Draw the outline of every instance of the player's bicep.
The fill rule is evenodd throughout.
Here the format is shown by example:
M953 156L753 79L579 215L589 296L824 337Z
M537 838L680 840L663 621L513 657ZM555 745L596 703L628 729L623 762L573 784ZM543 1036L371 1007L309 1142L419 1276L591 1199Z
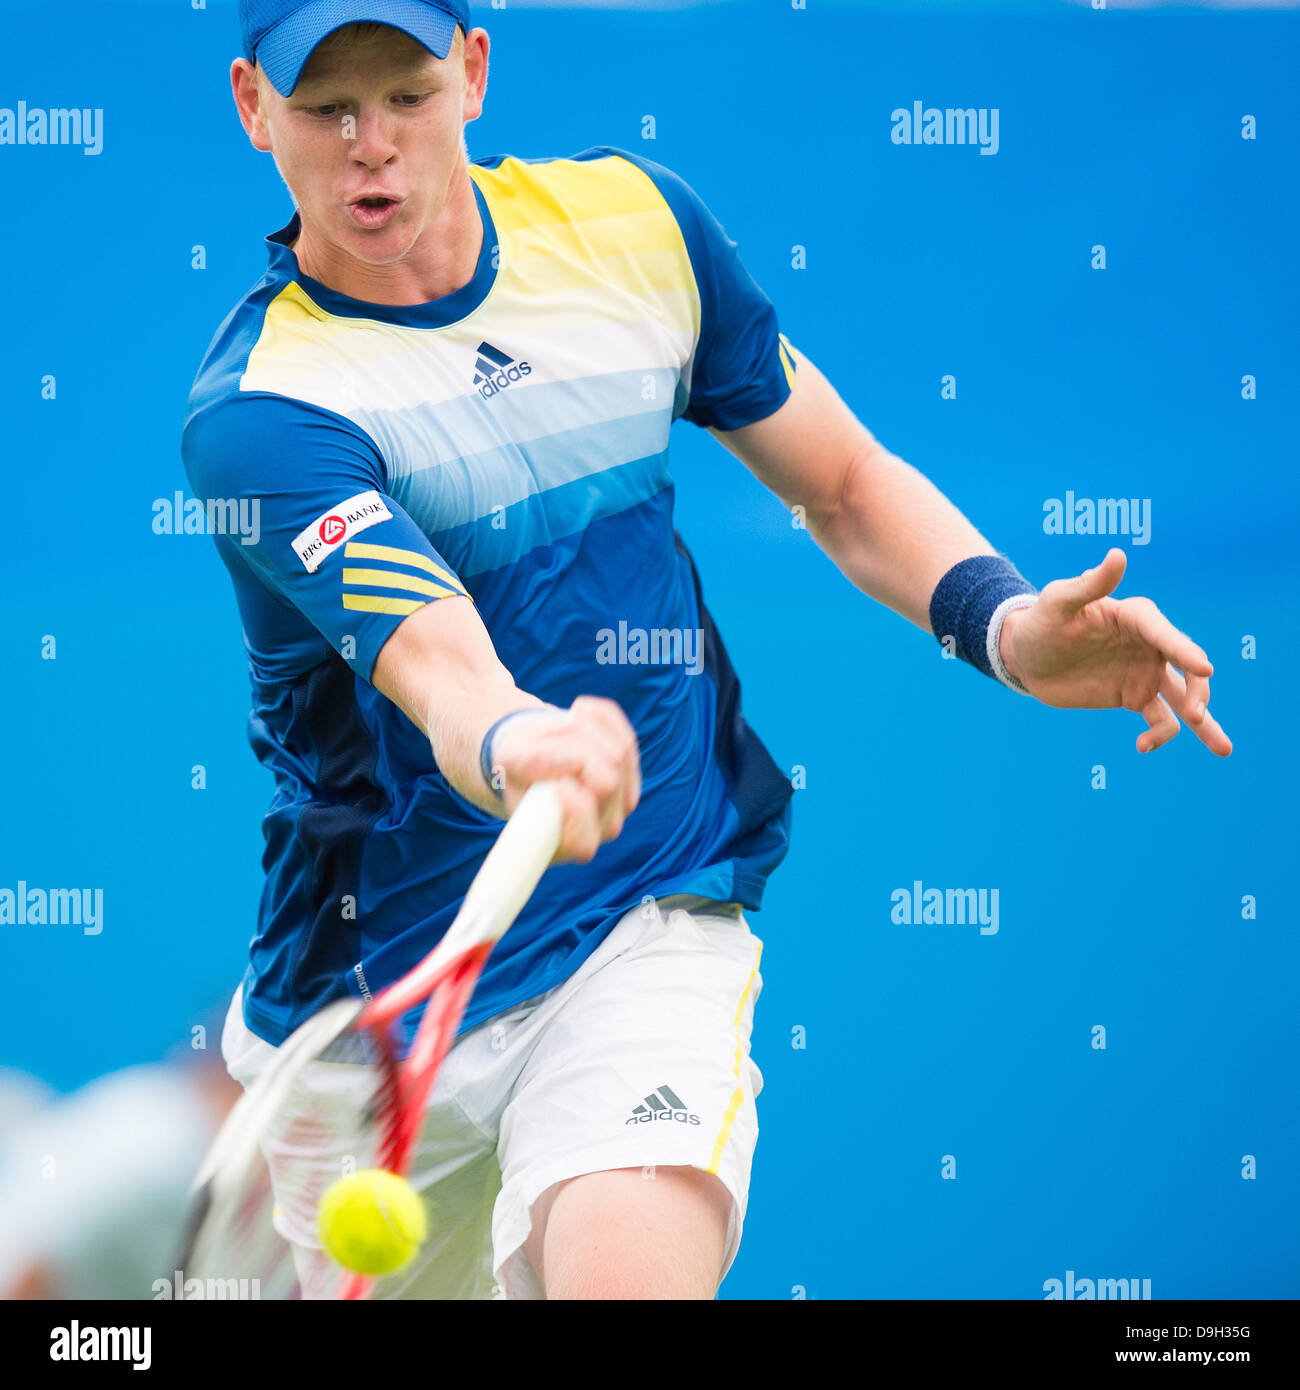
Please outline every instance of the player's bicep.
M851 468L878 445L869 431L856 417L831 384L810 360L794 351L798 367L790 395L780 408L765 418L730 431L713 429L709 431L790 507L802 506L812 525L832 515L838 508Z
M405 712L417 726L430 732L436 711L457 708L470 701L491 702L497 694L506 695L514 690L514 680L499 660L490 637L474 604L466 598L454 597L445 602L428 604L404 618L382 645L372 666L371 683Z

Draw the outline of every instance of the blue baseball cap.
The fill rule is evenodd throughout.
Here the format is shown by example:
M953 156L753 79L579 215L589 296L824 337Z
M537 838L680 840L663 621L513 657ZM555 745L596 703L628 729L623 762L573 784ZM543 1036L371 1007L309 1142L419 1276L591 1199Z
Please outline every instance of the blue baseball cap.
M357 22L378 22L404 31L440 59L445 59L450 51L457 23L469 32L470 22L467 0L240 0L240 18L245 57L258 63L281 96L290 96L310 55L321 40L340 27Z

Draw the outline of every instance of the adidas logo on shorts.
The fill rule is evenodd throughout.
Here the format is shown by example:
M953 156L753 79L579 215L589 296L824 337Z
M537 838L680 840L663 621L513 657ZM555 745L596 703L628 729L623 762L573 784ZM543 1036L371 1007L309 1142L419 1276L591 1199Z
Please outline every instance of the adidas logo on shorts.
M636 1106L624 1124L628 1125L666 1120L695 1125L700 1123L699 1115L689 1112L684 1102L665 1084L645 1097L643 1103Z

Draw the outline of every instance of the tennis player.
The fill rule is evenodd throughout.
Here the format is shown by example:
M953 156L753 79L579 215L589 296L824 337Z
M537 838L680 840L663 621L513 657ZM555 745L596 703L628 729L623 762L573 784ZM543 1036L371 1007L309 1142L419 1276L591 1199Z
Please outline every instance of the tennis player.
M268 269L219 328L192 390L184 432L184 463L199 498L259 503L260 537L216 537L239 603L252 683L251 745L276 781L264 826L266 882L249 966L228 1018L223 1048L233 1076L250 1083L294 1028L337 996L369 997L421 959L447 927L501 823L535 780L559 779L566 820L559 860L492 957L435 1089L412 1177L433 1211L433 1234L417 1262L380 1284L380 1297L713 1298L742 1238L762 1076L748 1054L761 946L745 919L788 847L791 785L742 716L739 684L674 524L669 429L679 417L708 430L790 506L802 506L815 539L850 580L1007 686L1056 707L1129 708L1145 717L1139 752L1163 746L1185 720L1216 755L1232 749L1208 709L1210 661L1145 598L1114 599L1126 559L1114 549L1093 570L1034 589L923 476L879 445L815 366L780 333L774 309L703 202L677 175L637 153L602 146L558 158L469 157L463 132L484 108L490 39L457 0L241 0L244 53L230 69L235 102L252 145L272 154L296 206L289 224L266 238ZM271 1154L280 1214L308 1298L325 1287L314 1202L340 1159L289 1147Z

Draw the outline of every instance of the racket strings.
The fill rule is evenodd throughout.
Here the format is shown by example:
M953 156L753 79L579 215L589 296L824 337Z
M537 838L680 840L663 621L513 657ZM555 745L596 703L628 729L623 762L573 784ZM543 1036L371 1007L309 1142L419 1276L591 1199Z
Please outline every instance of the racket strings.
M366 1005L345 998L326 1005L297 1028L227 1118L196 1177L194 1234L184 1257L196 1268L229 1278L250 1267L274 1273L276 1286L261 1297L359 1298L368 1296L371 1280L348 1275L322 1250L317 1227L320 1198L333 1182L363 1167L382 1167L405 1177L424 1121L428 1097L440 1065L449 1050L492 944L511 926L554 857L562 837L563 807L554 782L530 786L484 859L446 935L422 962ZM409 1058L398 1057L387 1024L423 1005L424 1009Z
M213 1187L201 1239L190 1254L191 1265L201 1276L259 1281L262 1298L363 1299L371 1295L375 1281L346 1272L323 1250L317 1225L321 1200L334 1181L373 1166L406 1175L424 1126L430 1090L452 1043L491 945L487 943L470 951L440 978L431 998L417 1002L422 1011L409 1051L401 1047L398 1023L377 1010L372 1024L365 1013L320 1047L304 1047L277 1079L272 1102L258 1108L245 1128L242 1160L225 1169Z
M260 1112L245 1133L241 1159L224 1170L209 1189L200 1229L186 1256L187 1272L206 1282L244 1281L241 1286L257 1287L257 1298L338 1298L346 1274L321 1248L317 1226L320 1199L337 1178L376 1165L387 1115L400 1113L391 1096L398 1072L391 1054L373 1036L350 1029L317 1051L304 1054L293 1067L273 1105Z

